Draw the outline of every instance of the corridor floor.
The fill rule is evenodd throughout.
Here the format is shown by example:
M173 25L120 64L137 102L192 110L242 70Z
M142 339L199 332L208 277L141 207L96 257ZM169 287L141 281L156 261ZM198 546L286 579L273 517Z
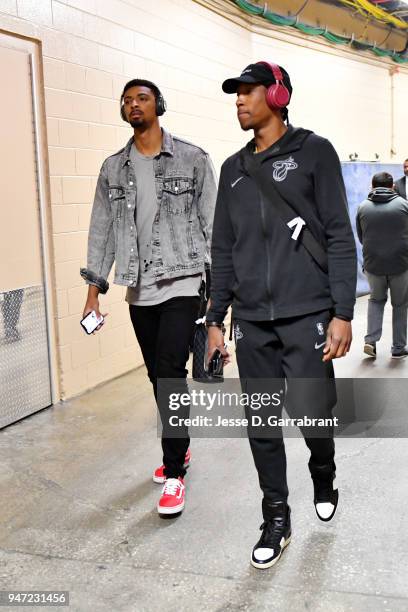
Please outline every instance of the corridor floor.
M159 519L155 507L161 488L151 480L152 470L162 461L157 437L155 407L144 369L139 369L70 401L43 411L0 431L0 590L69 590L71 612L192 612L263 611L291 612L408 611L408 533L406 513L408 498L408 445L406 439L368 437L336 440L340 505L333 523L319 523L314 511L311 481L307 469L307 448L300 438L286 440L293 532L292 541L276 567L261 572L249 566L250 551L259 536L261 498L248 443L246 439L192 439L193 460L186 478L186 508L180 517L170 520ZM335 364L339 376L405 378L408 371L408 360L393 363L390 359L390 310L386 310L385 335L379 346L377 362L365 358L362 351L367 298L359 298L354 329L354 343L351 355ZM236 365L231 366L227 376L236 376Z

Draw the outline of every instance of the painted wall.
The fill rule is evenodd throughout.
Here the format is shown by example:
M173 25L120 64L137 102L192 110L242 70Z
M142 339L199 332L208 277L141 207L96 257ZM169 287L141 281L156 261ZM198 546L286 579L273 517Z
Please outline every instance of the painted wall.
M333 142L342 160L348 161L350 153L357 152L361 161L373 161L377 152L382 162L403 161L408 155L407 139L408 131L405 108L408 102L408 71L406 67L393 77L395 95L394 120L395 128L394 157L391 156L392 135L391 90L391 78L389 74L389 64L379 62L354 54L342 54L338 47L308 46L308 40L297 38L297 43L271 39L255 35L253 45L253 58L270 58L286 67L292 79L294 88L290 116L292 123L309 127Z
M43 44L46 104L57 299L58 346L63 397L68 398L143 363L130 325L122 287L112 285L107 295L101 298L102 310L110 313L103 332L87 338L78 324L87 292L78 270L86 261L87 232L96 179L103 159L124 145L132 133L119 117L119 96L125 80L136 77L145 77L157 82L166 97L169 109L162 121L164 127L199 144L209 151L218 170L224 159L245 142L248 135L241 133L235 119L234 96L225 96L219 87L222 79L239 73L246 64L257 59L271 59L286 66L292 75L294 94L290 117L294 124L307 126L332 140L344 160L355 150L363 157L378 152L382 161L390 162L391 124L390 79L386 63L359 61L358 56L344 56L333 48L325 48L274 32L275 39L254 34L190 0L158 0L148 3L143 0L0 0L0 28L38 38ZM401 161L407 156L408 129L404 111L408 96L408 75L406 71L395 76L396 126L395 148Z

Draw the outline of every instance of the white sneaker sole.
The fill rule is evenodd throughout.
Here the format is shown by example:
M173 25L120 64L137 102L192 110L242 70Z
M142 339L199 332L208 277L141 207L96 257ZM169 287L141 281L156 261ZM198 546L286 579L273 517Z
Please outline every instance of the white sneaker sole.
M376 354L374 351L373 347L369 344L365 344L364 347L364 353L368 355L373 358L376 358Z
M156 483L160 484L164 484L166 477L165 476L161 477L158 477L153 474L153 481ZM186 469L189 467L190 463L190 462L183 464L183 468Z
M291 535L285 542L283 546L279 555L274 559L268 563L265 563L259 564L252 559L252 554L250 561L252 566L258 569L267 569L271 567L277 563L281 557L282 554L285 549L289 544L291 540Z
M158 503L157 507L158 513L162 515L169 515L179 513L183 510L185 505L185 501L183 499L183 502L177 506L171 507L172 508L163 507L165 508L161 507Z
M392 359L398 360L405 359L408 355L404 354L405 355L392 355L391 358Z

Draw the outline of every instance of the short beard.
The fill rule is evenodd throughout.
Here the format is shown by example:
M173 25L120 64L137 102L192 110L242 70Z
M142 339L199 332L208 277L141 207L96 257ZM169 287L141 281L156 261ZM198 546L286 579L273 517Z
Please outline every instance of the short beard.
M136 128L143 127L145 123L144 120L145 119L140 118L138 119L130 120L129 122L132 127L132 128Z

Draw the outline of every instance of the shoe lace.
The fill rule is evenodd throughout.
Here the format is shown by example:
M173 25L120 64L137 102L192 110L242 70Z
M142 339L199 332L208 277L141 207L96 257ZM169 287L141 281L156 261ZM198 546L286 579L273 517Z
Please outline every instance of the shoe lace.
M267 520L265 520L260 527L260 530L262 530L262 535L260 539L259 544L264 546L268 548L274 548L278 545L280 545L281 537L282 539L285 523L284 516L277 516Z
M166 481L163 488L163 494L166 495L176 495L178 491L178 490L182 485L182 484L178 479L172 478L170 478L166 480Z

